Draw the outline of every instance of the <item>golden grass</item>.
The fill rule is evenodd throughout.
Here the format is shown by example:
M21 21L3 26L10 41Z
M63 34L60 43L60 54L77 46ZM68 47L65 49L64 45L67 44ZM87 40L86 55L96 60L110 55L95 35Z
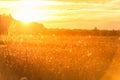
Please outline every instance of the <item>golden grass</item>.
M1 80L19 80L23 77L27 78L29 80L100 80L111 63L116 52L117 47L116 45L119 41L120 40L116 37L112 36L113 37L98 36L100 37L94 36L67 36L47 36L41 35L43 36L27 35L22 35L18 36L13 36L8 38L6 42L6 46L4 47L0 47L0 75Z

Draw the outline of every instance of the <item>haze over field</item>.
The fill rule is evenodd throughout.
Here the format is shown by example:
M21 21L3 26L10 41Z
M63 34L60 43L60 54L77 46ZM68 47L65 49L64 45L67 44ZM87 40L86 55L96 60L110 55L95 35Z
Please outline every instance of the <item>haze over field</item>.
M120 1L118 0L0 0L0 80L120 80L120 34Z
M92 29L96 26L100 29L120 29L120 4L120 0L0 0L0 14L7 13L11 13L14 18L20 20L27 22L36 21L44 24L46 27L51 28L70 28L75 29L73 28L86 29Z

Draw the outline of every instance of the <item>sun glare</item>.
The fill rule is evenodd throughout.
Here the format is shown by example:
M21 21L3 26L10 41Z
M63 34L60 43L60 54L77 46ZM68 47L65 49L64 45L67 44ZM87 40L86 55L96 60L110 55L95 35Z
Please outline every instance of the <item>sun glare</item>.
M20 20L24 22L28 22L37 21L39 20L38 16L39 17L37 10L36 10L32 8L22 8L24 9L20 9L16 11L13 13L13 17L18 20ZM41 14L41 19L43 17Z
M56 19L56 16L55 16L51 14L55 13L55 10L50 10L48 5L54 3L54 2L45 1L41 0L37 1L39 0L34 1L22 0L18 3L20 4L17 6L13 12L11 12L12 16L17 20L19 20L23 22L42 22ZM44 9L43 7L47 8L49 9Z

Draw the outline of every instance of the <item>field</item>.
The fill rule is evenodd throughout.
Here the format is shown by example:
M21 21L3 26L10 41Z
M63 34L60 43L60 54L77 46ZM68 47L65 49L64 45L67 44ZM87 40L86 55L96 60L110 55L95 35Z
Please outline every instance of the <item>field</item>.
M54 36L56 35L49 36L45 36L41 35L37 36L29 35L19 35L21 36L14 37L14 36L8 39L10 40L4 42L3 44L1 41L0 48L0 80L119 80L120 78L118 74L120 69L118 67L120 64L119 60L120 52L120 42L119 37L115 36Z

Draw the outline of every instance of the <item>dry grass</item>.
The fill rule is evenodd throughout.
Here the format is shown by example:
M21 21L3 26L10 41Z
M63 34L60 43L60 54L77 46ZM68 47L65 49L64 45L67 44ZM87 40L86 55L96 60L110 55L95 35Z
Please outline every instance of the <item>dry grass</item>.
M113 36L109 37L102 36L96 37L98 36L83 36L85 37L79 36L39 36L27 35L25 36L21 35L19 36L15 36L7 38L9 39L6 43L6 45L3 45L0 49L0 80L20 80L23 78L25 78L29 80L100 80L101 78L106 72L112 61L115 54L116 54L117 44L119 43L119 39L118 38Z

